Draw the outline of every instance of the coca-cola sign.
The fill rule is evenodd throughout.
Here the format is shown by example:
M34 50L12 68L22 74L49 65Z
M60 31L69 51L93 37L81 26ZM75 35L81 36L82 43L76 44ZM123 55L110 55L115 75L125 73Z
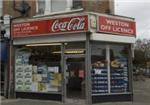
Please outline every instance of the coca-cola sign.
M79 17L75 18L72 18L71 20L63 22L60 20L59 19L55 21L54 22L52 25L51 29L53 32L64 31L73 31L80 30L84 30L86 23L85 22L85 18L84 17L80 18Z
M82 15L84 16L80 16L68 17L58 18L46 20L32 21L28 22L16 23L12 25L12 31L13 37L20 37L33 36L50 35L54 33L58 34L66 32L84 32L88 31L88 16L86 15Z

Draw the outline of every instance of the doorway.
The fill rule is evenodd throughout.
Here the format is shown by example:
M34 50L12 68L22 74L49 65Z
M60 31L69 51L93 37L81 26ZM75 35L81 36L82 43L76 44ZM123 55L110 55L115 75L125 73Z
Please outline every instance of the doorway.
M65 72L66 76L65 74L66 80L66 96L67 102L70 101L78 100L77 102L81 101L79 102L81 102L82 99L82 102L85 98L85 58L84 56L76 55L67 55L65 58L66 67L64 68L66 68Z

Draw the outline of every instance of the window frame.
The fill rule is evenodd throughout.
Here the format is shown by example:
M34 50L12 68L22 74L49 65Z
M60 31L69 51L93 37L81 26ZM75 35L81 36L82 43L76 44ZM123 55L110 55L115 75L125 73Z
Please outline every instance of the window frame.
M95 44L104 45L106 49L106 55L107 67L108 73L107 71L108 81L108 93L92 93L91 92L92 96L107 95L120 94L128 94L132 93L132 84L130 82L131 78L132 78L130 73L131 67L130 66L130 62L129 62L131 58L130 57L130 47L128 47L128 53L127 57L128 61L127 63L128 67L127 70L128 74L127 78L128 76L128 91L124 92L117 92L115 93L111 92L111 85L112 87L111 82L111 74L110 70L111 72L110 64L111 60L110 62L110 49L112 45L117 46L115 45L120 46L129 46L129 44L125 44L119 43L120 44L116 43L109 43L93 41L91 47L91 50L92 48L92 46ZM92 50L91 51L91 61L92 59ZM92 92L92 89L91 90Z
M66 0L67 3L66 8L65 10L54 12L52 12L52 5L51 7L52 3L52 0L45 0L45 9L43 10L45 10L43 14L39 14L38 11L39 13L38 8L38 0L36 2L36 14L35 18L37 16L50 15L58 14L71 12L82 11L83 9L83 7L79 8L73 8L73 0Z
M45 10L43 14L38 14L39 10L38 4L38 0L36 2L36 11L37 15L45 15L53 13L58 13L56 12L52 12L52 0L45 0L45 9L43 10ZM73 0L66 0L66 1L67 2L66 9L62 11L57 11L60 12L65 12L73 10L72 9L73 4Z

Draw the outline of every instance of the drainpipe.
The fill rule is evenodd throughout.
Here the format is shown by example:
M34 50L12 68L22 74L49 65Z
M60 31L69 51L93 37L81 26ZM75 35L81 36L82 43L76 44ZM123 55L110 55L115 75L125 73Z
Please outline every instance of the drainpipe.
M13 9L16 11L20 12L21 11L16 8L16 0L13 0Z

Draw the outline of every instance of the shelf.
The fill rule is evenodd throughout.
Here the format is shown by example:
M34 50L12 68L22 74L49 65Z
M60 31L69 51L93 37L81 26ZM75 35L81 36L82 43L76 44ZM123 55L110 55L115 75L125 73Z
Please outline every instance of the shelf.
M100 94L102 93L98 94L92 94L92 96L97 96L110 95L119 95L130 94L134 94L130 92L123 92L121 93L110 93Z
M47 94L62 94L62 92L34 92L30 91L32 92L28 91L16 91L14 92L19 92L30 93L34 93Z

